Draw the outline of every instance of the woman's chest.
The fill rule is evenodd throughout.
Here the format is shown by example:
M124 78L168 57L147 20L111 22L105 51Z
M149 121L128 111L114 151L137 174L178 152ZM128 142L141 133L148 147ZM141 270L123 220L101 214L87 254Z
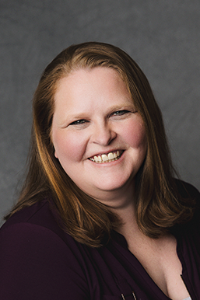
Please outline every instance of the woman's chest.
M182 272L182 265L180 260L177 254L177 244L176 240L173 235L169 235L160 239L152 240L148 238L143 240L140 244L134 242L129 244L129 249L132 254L136 257L150 277L159 288L165 295L171 299L176 300L181 300L189 297L188 291L183 281L181 276Z
M168 237L151 241L148 239L138 246L137 247L137 243L133 243L129 248L130 252L136 257L150 277L153 281L164 294L171 299L176 300L182 300L190 296L181 276L182 272L182 265L177 253L176 249L177 245L176 240L173 236L168 236Z
M186 286L192 299L192 300L196 300L200 299L200 271L200 258L199 254L189 247L189 249L182 249L181 251L183 255L180 255L178 262L174 259L167 262L167 258L162 260L166 263L161 264L162 259L156 260L155 256L152 265L149 259L148 266L144 267L140 261L124 245L111 241L107 246L100 249L92 249L88 254L88 276L91 288L91 299L123 299L121 295L124 295L126 300L130 299L151 300L169 300L169 298L179 299L183 299L187 297L187 294L177 293L183 298L176 298L171 295L167 296L158 285L161 284L169 290L171 291L179 289L178 285L174 284L178 278L182 290L184 291L181 285ZM157 283L155 278L152 279L153 276L157 276L158 280L166 276L164 285L162 280ZM190 262L185 258L189 256L196 264ZM180 275L183 266L182 280ZM148 273L147 268L153 270ZM133 291L136 298L135 299L132 293ZM141 252L141 256L146 254ZM176 271L178 268L178 277ZM198 254L198 258L194 257ZM174 271L176 274L172 275Z

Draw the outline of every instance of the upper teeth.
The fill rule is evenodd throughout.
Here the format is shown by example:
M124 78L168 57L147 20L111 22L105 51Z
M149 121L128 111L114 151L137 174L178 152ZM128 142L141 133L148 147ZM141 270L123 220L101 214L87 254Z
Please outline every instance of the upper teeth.
M120 151L115 151L117 152L111 152L107 154L103 154L101 155L95 156L92 158L89 159L91 160L98 163L107 162L109 162L117 159L120 155Z

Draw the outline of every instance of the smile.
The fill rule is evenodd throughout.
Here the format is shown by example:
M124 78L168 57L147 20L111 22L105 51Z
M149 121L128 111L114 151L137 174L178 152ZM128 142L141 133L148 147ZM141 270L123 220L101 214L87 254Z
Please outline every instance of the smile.
M106 163L114 161L120 158L122 154L125 151L121 150L116 151L105 154L100 155L96 155L93 157L92 157L88 159L96 163Z

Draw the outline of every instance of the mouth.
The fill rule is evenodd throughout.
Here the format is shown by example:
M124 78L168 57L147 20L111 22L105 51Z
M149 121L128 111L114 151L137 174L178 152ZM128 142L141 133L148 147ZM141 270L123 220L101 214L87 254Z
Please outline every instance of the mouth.
M108 152L110 153L96 155L92 157L89 158L89 160L94 161L92 162L103 164L101 163L106 163L114 161L119 159L123 153L125 151L123 150L116 150L118 151Z

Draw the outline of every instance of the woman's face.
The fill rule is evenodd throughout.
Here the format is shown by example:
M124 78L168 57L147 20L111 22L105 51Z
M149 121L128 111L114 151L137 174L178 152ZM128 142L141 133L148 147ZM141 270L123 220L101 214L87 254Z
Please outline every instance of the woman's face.
M133 102L124 82L115 70L104 67L99 67L91 69L80 69L73 72L59 81L55 97L55 110L52 125L52 139L55 150L55 156L59 161L65 171L78 187L91 196L104 202L107 196L121 192L126 193L133 185L134 178L144 160L146 153L146 139L145 130L142 118L135 108Z

